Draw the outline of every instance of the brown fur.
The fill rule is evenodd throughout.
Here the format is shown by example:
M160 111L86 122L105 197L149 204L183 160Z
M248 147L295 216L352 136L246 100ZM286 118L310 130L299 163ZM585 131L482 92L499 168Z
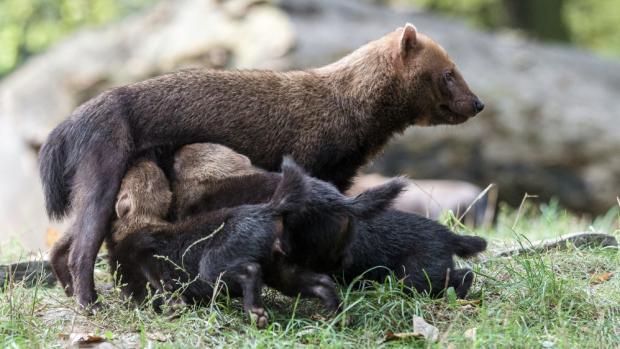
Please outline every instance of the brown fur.
M168 224L163 218L167 216L172 202L172 194L168 180L163 172L153 160L141 159L133 166L127 172L121 183L115 207L116 215L116 219L113 224L112 240L117 241L122 239L129 233L147 225L164 225Z
M87 305L95 302L93 271L96 254L107 233L121 179L137 155L145 152L199 142L211 142L225 145L249 157L256 165L269 170L277 170L283 155L289 154L313 176L332 182L341 190L346 189L357 170L381 149L393 135L414 124L425 125L461 123L481 110L483 105L470 90L443 49L410 24L363 46L337 62L321 68L293 72L188 70L165 75L105 92L82 105L50 134L40 153L40 169L48 214L55 219L65 216L70 209L75 211L76 219L71 228L75 241L69 257L72 279L62 286L75 289L80 304Z
M200 199L202 195L207 195L216 189L213 185L217 180L227 177L245 176L259 171L252 166L250 160L245 156L233 151L229 148L218 144L206 143L195 143L183 147L176 152L174 158L174 179L172 189L175 195L175 207L177 212L185 212ZM205 166L205 164L218 164L218 166Z

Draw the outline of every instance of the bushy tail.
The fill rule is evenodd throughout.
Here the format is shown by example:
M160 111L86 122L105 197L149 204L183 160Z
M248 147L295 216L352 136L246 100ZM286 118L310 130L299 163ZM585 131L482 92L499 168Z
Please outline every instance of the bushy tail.
M67 155L65 143L66 139L65 131L68 125L66 120L53 130L42 147L39 154L39 168L45 199L46 208L48 216L52 219L60 219L67 215L70 205L70 197L69 172L66 167L67 161Z
M475 236L459 235L455 235L454 242L455 250L455 254L462 258L466 258L471 257L485 250L486 250L487 244L486 240L480 237Z
M306 190L304 180L304 171L289 157L285 157L282 164L282 178L267 206L278 214L279 214L300 209L304 202L306 195Z

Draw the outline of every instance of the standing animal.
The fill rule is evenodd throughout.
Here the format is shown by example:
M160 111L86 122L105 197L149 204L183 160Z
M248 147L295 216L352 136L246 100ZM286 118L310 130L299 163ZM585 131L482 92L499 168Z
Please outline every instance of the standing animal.
M486 241L481 237L457 235L441 224L413 213L387 208L397 195L377 197L369 201L375 202L374 214L369 213L349 215L338 214L347 197L335 190L330 190L331 184L305 176L305 180L314 198L306 203L302 214L289 215L285 219L287 226L295 231L286 243L295 253L289 256L292 262L325 272L332 272L336 255L346 245L346 254L337 273L347 284L359 277L364 280L384 281L387 276L393 273L409 287L420 292L426 292L433 296L439 296L446 287L454 287L458 297L465 297L474 279L471 269L455 269L453 255L467 258L486 250ZM174 169L176 178L186 178L188 173L201 184L200 189L209 188L201 193L194 191L191 203L183 202L178 206L187 208L190 212L180 212L181 216L240 204L263 202L269 198L275 187L277 174L244 167L251 166L246 159L234 156L234 151L221 145L205 144L194 144L182 148L176 153ZM403 189L407 182L400 180L393 182L394 195ZM345 232L346 242L334 245L335 237L341 235ZM358 198L373 192L368 190L359 194ZM177 184L177 191L190 189ZM209 152L209 157L200 156L201 152ZM175 193L179 198L188 197L182 193ZM380 198L384 202L380 205L375 205ZM234 163L222 164L223 159ZM374 190L385 188L385 183ZM251 193L242 196L236 193Z
M485 105L471 91L445 50L427 36L419 33L412 24L407 25L371 42L338 61L320 68L293 72L184 70L106 91L79 106L70 117L53 130L40 151L40 171L48 215L55 219L63 218L71 209L76 215L70 230L74 242L68 258L72 283L65 288L69 296L74 292L80 305L87 306L96 301L93 274L96 255L107 234L116 196L124 174L139 154L204 141L224 144L247 156L257 165L269 170L277 169L283 155L290 154L312 175L335 184L341 190L346 189L357 170L383 147L393 135L412 125L459 124L480 112Z

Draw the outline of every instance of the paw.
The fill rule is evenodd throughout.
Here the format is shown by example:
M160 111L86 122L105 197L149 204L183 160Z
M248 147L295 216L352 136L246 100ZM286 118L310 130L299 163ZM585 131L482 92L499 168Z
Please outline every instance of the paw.
M267 313L264 308L252 308L250 311L250 318L252 322L256 324L257 328L262 329L264 329L268 324L268 317Z
M67 297L73 297L74 293L73 287L72 283L69 283L63 287L64 292Z
M183 296L175 295L173 296L172 296L167 300L167 304L169 308L173 311L179 311L183 309L187 304L187 303Z
M78 302L79 305L84 315L88 316L92 316L96 315L99 311L101 311L103 307L101 303L97 301L93 302L92 302L85 305L80 302Z

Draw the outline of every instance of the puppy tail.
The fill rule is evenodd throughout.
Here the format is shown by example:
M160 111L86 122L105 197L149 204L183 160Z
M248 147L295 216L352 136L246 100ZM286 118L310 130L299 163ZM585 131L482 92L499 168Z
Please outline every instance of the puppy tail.
M486 250L487 244L486 240L480 237L475 236L457 235L455 233L453 243L455 247L455 254L463 258L467 258L472 257L477 254Z
M39 160L40 164L39 168L44 194L47 213L51 219L62 219L68 212L70 204L69 199L71 190L69 184L70 180L69 172L66 167L67 160L66 147L66 134L69 121L65 121L53 130L42 147L39 154Z
M268 205L269 209L273 210L276 214L280 214L300 209L306 197L306 191L304 179L305 173L290 157L286 156L282 163L282 178L273 195Z

